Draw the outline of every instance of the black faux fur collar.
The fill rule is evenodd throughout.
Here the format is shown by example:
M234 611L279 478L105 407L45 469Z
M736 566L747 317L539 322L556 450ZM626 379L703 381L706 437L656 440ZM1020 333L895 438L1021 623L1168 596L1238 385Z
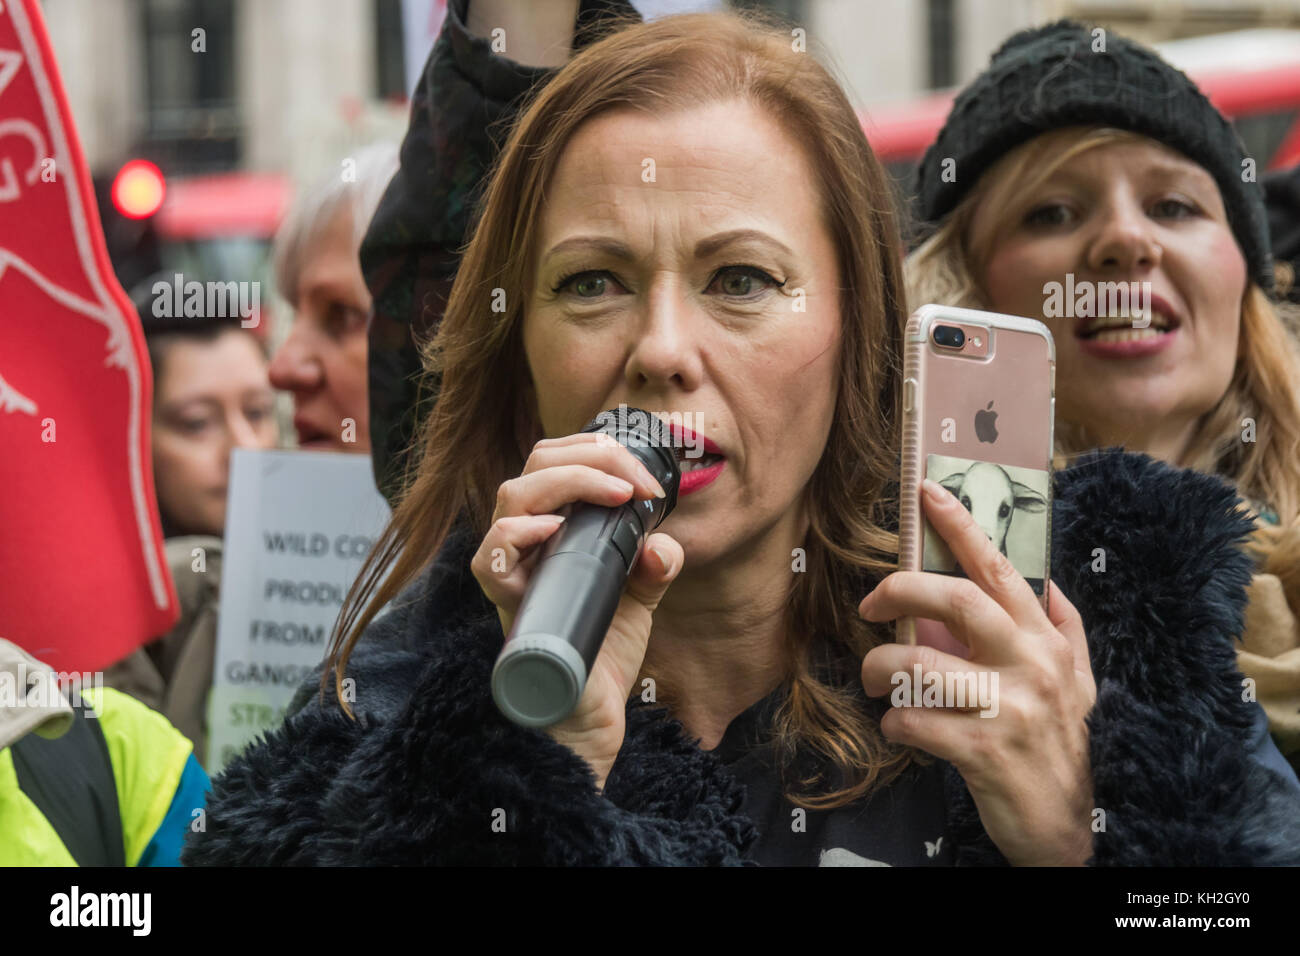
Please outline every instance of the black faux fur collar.
M188 864L740 864L757 833L740 811L744 792L717 759L695 746L663 712L629 702L627 736L602 797L584 761L540 732L513 727L496 712L488 691L490 670L502 640L499 623L465 566L476 544L463 535L449 543L418 594L409 596L371 628L353 658L358 722L303 690L287 723L233 761L213 783L205 833L191 835L182 860ZM1246 751L1256 706L1244 700L1232 642L1241 631L1250 562L1238 546L1251 529L1231 490L1213 478L1112 451L1089 455L1056 477L1052 576L1084 618L1099 692L1089 723L1096 806L1105 811L1105 831L1095 834L1093 863L1110 865L1250 865L1300 863L1300 809L1293 794ZM1006 863L987 835L960 775L947 766L948 830L959 864ZM1092 572L1096 547L1105 551L1105 573Z

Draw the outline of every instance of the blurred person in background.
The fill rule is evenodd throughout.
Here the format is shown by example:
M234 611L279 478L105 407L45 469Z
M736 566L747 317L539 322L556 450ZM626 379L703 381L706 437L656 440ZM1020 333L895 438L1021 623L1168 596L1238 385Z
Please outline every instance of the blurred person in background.
M32 689L17 701L0 694L0 866L177 866L183 838L204 806L210 781L196 759L193 746L166 719L111 687L88 687L79 676L64 685L50 667L12 643L0 638L0 682Z
M155 484L165 539L185 535L224 535L230 453L235 448L270 449L280 444L274 412L274 393L267 381L268 362L259 341L234 318L156 318L142 310L141 317L154 375L153 455Z
M1003 43L984 73L959 94L947 121L919 167L916 186L929 235L906 260L911 308L931 302L1037 318L1052 330L1057 347L1057 450L1063 464L1089 448L1117 445L1231 481L1258 517L1250 548L1257 561L1238 666L1251 679L1279 749L1295 767L1300 765L1300 367L1287 306L1269 300L1276 287L1262 189L1243 174L1245 151L1232 128L1189 78L1138 43L1109 33L1105 52L1095 52L1096 34L1089 26L1064 21L1020 32ZM1150 283L1150 312L1144 321L1135 302L1125 314L1107 316L1100 283ZM1051 282L1065 289L1068 273L1076 286L1098 286L1095 307L1081 315L1048 307Z
M379 141L342 160L328 176L301 194L276 236L273 254L275 276L280 292L293 308L294 318L287 338L274 355L269 372L272 386L291 392L295 401L293 421L300 449L370 453L367 371L367 326L372 301L359 264L358 249L374 211L399 162L396 145Z
M169 275L153 277L140 285L133 295L145 334L154 379L152 447L154 477L167 559L181 607L181 618L169 633L145 646L106 671L106 682L160 711L192 741L201 760L205 758L207 697L213 678L217 614L231 451L236 448L273 449L280 443L273 407L274 393L267 382L267 360L260 343L236 316L156 317L154 282L172 283Z
M380 143L342 161L336 174L304 193L278 233L273 254L277 281L295 310L290 332L269 367L258 341L233 318L155 318L152 293L155 277L141 285L135 297L153 365L155 385L153 446L155 481L169 564L182 608L181 619L169 634L137 651L107 672L106 681L161 711L194 742L196 751L206 759L207 701L213 683L230 450L236 447L275 448L278 442L272 385L293 392L299 446L367 452L366 323L370 302L356 256L362 233L397 160L395 147Z

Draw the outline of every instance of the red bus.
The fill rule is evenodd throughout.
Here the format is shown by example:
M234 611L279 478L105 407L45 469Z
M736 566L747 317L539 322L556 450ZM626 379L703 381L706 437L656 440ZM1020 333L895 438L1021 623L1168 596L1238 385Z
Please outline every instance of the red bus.
M1250 155L1257 160L1258 174L1300 163L1300 31L1258 29L1192 38L1153 45L1164 58L1187 73L1221 112L1234 123ZM957 90L945 90L905 104L882 106L859 114L874 151L898 181L909 188L914 168L944 123Z

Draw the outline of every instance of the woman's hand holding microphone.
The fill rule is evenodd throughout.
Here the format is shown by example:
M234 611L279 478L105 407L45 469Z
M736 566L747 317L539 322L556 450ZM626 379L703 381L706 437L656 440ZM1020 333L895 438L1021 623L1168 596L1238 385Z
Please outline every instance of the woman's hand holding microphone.
M520 476L500 485L492 525L471 562L471 570L485 595L496 606L504 634L508 636L545 542L562 526L563 519L554 512L578 500L611 509L630 500L655 498L664 490L629 450L603 432L585 432L554 439L544 439L535 445ZM681 545L666 533L656 532L647 537L643 551L629 577L576 709L564 720L545 729L549 735L588 761L601 790L625 738L625 708L646 654L654 610L685 562Z

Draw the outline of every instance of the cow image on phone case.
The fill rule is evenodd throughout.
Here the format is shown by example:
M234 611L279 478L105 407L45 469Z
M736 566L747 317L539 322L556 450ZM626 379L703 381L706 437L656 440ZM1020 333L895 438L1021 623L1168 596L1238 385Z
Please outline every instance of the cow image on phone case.
M900 568L965 577L947 545L924 518L920 494L921 480L930 478L951 492L1026 580L1046 610L1050 575L1051 471L1054 424L1055 344L1046 326L1035 320L967 309L925 305L910 316L905 335L902 468L900 490ZM970 651L939 622L905 617L898 621L898 642L926 644L965 659Z

